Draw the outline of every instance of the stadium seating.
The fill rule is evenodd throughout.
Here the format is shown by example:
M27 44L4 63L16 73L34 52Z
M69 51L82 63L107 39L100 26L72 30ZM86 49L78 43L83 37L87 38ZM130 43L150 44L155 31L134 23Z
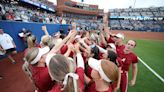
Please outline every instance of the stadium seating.
M0 20L11 20L16 21L31 22L35 22L50 23L59 23L58 20L57 16L54 15L56 14L43 10L42 10L38 8L33 7L29 5L25 5L21 3L19 4L4 3L0 5L3 12L4 13L0 14L4 16L4 18L0 17ZM11 19L6 18L8 13L10 12L11 12L11 13L14 17L15 18Z
M110 21L109 25L111 28L112 29L130 30L143 31L161 32L164 32L163 26L161 25L164 25L164 7L152 7L148 8L140 8L132 9L134 8L122 9L113 9L109 10L109 21Z
M91 15L80 14L72 13L67 13L65 14L61 17L58 16L53 13L45 11L46 10L37 9L33 7L29 7L28 5L18 4L10 4L4 3L0 5L2 8L0 19L1 20L24 21L22 22L33 22L50 23L57 24L62 22L59 22L63 19L65 20L67 24L70 24L72 22L76 22L78 27L79 26L81 29L94 30L98 30L100 25L102 25L102 19L97 19L97 16ZM150 31L163 32L164 30L163 26L164 16L164 7L151 7L149 8L139 8L115 9L110 9L109 12L109 25L111 29L131 30L142 31ZM51 7L54 7L52 3L47 2L47 0L32 0L30 1L36 2L43 3ZM15 17L13 19L11 19L6 16L10 16L10 15Z

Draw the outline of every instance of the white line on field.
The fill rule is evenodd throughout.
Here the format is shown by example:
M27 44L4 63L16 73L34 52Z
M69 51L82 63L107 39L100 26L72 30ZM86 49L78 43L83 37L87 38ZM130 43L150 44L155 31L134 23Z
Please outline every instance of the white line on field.
M138 56L138 58L144 66L145 66L156 76L164 83L164 79L157 73L150 67L140 58Z

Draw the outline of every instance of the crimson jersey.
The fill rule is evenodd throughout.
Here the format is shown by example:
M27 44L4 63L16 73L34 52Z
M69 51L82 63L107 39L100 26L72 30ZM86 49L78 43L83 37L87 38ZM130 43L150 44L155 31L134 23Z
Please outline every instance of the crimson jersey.
M83 51L82 56L84 61L85 69L85 73L88 77L92 79L91 74L92 68L88 65L88 61L86 56L85 56Z
M99 46L103 48L105 48L105 44L101 42L100 41L100 45Z
M93 82L89 85L88 85L85 91L86 92L98 92L96 89L96 87L95 82ZM105 92L112 92L112 88L110 84L109 86L109 89L106 91L102 91Z
M132 52L127 54L124 54L124 47L123 49L118 51L117 53L119 58L121 58L122 64L122 70L127 71L128 71L131 63L138 63L138 61L137 56L133 53Z
M116 45L116 53L118 53L124 49L125 47L125 45L121 45L121 46Z
M65 54L67 51L68 50L68 46L65 44L61 47L60 52L61 54ZM73 57L74 53L73 52L72 50L69 56L70 57L74 58Z
M55 83L55 82L52 81L50 77L48 72L48 68L46 67L35 67L31 66L32 72L32 76L36 86L39 90L39 92L47 92L47 91L52 89L52 88Z
M79 87L82 91L83 92L84 92L84 69L82 68L77 68L76 70L76 74L80 75L79 76L78 84L79 82L78 86L79 85L78 89ZM52 89L50 89L52 90L47 92L61 92L61 90L62 86L58 84L57 84L55 85L54 85ZM73 86L73 85L72 84L72 86Z
M118 67L122 67L123 65L122 61L120 57L117 57L116 62Z
M107 43L115 43L110 36L107 41Z

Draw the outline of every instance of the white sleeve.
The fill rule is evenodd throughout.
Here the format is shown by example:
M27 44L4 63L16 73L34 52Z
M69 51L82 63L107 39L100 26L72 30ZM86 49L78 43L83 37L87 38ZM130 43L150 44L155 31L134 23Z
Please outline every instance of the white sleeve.
M107 53L107 50L106 50L101 47L97 45L95 45L99 48L100 52L105 53Z
M7 35L9 39L13 41L13 39L9 34L5 34Z
M76 57L77 55L77 68L81 67L82 68L84 69L84 61L82 57L81 53L77 53Z

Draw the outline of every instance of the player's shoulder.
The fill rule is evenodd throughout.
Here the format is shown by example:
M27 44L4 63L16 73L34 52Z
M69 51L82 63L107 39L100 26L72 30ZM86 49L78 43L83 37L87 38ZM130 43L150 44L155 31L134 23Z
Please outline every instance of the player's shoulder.
M11 36L9 34L5 33L3 33L3 36Z
M133 51L131 54L130 52L130 57L134 59L138 58L137 57L137 56Z
M132 52L131 51L131 55L136 56L137 56L136 53Z
M129 57L136 58L137 56L134 52L132 52L126 55Z

